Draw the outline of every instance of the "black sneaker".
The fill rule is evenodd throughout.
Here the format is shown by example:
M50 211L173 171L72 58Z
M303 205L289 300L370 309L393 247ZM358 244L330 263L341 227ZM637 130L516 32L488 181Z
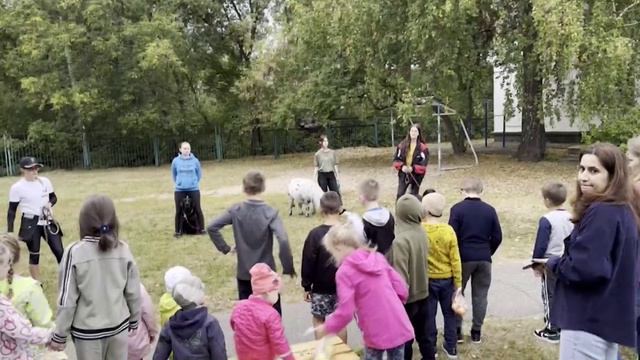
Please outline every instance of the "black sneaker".
M471 336L471 341L476 344L481 343L481 331L479 330L471 330L470 334Z
M448 359L457 359L457 349L455 348L448 350L444 343L442 346L442 348Z
M538 330L534 330L534 335L538 338L546 341L550 343L555 344L559 343L560 339L560 332L551 330L547 328L543 328L545 329Z
M464 343L464 336L463 336L461 328L457 328L457 343L462 344L460 343Z

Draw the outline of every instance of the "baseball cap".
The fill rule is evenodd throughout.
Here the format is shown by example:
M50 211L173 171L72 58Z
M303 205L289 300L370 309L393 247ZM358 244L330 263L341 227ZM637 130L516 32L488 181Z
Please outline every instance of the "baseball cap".
M424 196L422 200L422 205L424 210L430 213L433 217L438 217L442 216L446 204L444 196L440 193L434 192L435 193L430 193Z
M24 157L20 160L19 164L20 168L25 169L31 169L35 167L36 167L40 168L44 166L43 164L37 162L37 160L33 157Z

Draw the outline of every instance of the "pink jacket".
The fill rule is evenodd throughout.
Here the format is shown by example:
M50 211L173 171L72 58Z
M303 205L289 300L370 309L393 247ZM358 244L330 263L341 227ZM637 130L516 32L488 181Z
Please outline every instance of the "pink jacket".
M294 359L283 329L280 316L270 303L258 296L251 295L249 299L238 302L233 309L230 321L234 334L235 347L238 360L272 360L278 357L288 360Z
M348 325L355 312L358 325L362 332L365 345L370 348L381 350L394 348L414 338L413 328L404 308L403 303L408 299L408 286L400 276L387 262L384 256L377 252L359 249L347 256L339 267L336 275L338 306L334 313L328 316L325 325L326 332L335 334Z
M159 330L158 323L154 315L155 311L150 297L144 286L140 283L141 307L141 320L137 329L129 333L128 360L138 360L142 359L150 352L152 343L157 337Z
M7 360L31 360L35 358L32 348L28 345L45 345L50 339L52 330L36 327L32 327L29 321L17 312L9 300L0 294L0 359Z

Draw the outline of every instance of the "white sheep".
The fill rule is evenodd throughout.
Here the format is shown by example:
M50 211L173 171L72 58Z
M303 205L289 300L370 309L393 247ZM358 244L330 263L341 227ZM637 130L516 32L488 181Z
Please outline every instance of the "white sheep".
M289 213L290 217L293 213L293 207L298 206L300 215L304 214L308 217L314 214L320 207L320 199L323 193L317 183L309 179L299 178L295 178L290 181L288 188L289 204L290 209Z

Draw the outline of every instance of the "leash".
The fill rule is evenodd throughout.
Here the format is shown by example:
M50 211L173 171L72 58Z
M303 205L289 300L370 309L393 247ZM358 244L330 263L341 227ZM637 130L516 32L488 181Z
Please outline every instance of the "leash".
M51 211L48 207L43 207L42 210L43 219L45 220L46 224L44 225L45 229L44 233L45 241L49 242L49 234L54 235L58 235L60 231L60 226L58 222L54 218Z

